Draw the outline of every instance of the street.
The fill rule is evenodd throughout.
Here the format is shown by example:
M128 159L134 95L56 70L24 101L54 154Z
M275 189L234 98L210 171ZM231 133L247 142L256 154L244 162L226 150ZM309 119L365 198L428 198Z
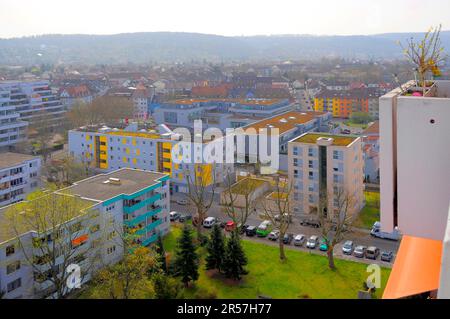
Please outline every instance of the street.
M393 241L372 237L368 230L360 229L353 229L352 232L348 233L344 241L336 245L334 249L334 253L335 257L370 264L374 263L391 268L400 243L399 241ZM382 251L392 251L394 254L394 258L390 263L381 261L380 257L375 261L364 258L359 258L352 256L346 255L342 253L342 246L346 240L350 240L354 242L355 247L359 245L367 246L373 246L377 247ZM294 234L302 234L307 237L314 235L320 236L319 231L314 228L300 225L300 222L295 216L287 232ZM176 211L181 213L195 215L195 209L189 205L180 205L175 202L179 199L186 199L186 194L173 194L171 200L171 211ZM207 215L218 218L222 221L226 221L230 219L223 211L223 209L218 203L218 194ZM258 226L262 221L260 217L261 211L257 212L249 216L246 224L254 226ZM271 245L278 245L278 243L271 241L266 238L251 237L243 236L244 239L256 241ZM327 253L319 251L318 247L312 250L308 249L303 246L299 247L292 245L285 245L291 249L296 249L324 255Z

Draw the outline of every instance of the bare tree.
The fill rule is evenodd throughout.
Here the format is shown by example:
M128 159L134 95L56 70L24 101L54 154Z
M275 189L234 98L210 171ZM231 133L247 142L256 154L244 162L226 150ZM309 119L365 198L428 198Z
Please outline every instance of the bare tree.
M192 172L186 169L185 174L188 190L187 196L190 202L194 207L196 215L193 220L196 226L198 239L201 240L202 226L203 220L207 217L207 213L211 207L214 201L216 176L215 171L215 164L212 164L212 169L208 171L204 170L203 164L194 164L194 171Z
M5 212L4 231L8 233L22 252L26 264L30 266L34 274L35 282L42 286L35 287L39 296L44 297L53 296L57 298L63 298L70 290L66 283L71 274L68 270L68 265L77 264L81 267L81 279L90 274L97 259L99 251L86 245L89 234L100 229L100 224L96 222L99 217L99 213L88 208L93 204L83 200L78 197L67 194L58 194L54 192L44 192L39 190L29 195L28 200L14 205Z
M343 240L348 232L350 232L353 220L353 216L350 215L350 211L354 204L354 199L352 195L350 195L348 191L342 187L335 187L333 193L334 194L324 194L320 196L317 216L320 224L319 229L321 235L327 246L327 253L329 268L332 269L336 269L334 261L334 249L335 245ZM332 207L330 207L330 198L332 198Z
M67 113L67 118L72 128L88 125L95 125L101 123L107 123L114 124L121 120L126 119L133 118L134 111L134 107L131 101L125 98L103 96L95 98L90 104L75 104Z
M44 174L47 176L48 180L57 184L60 186L66 186L70 185L79 180L92 176L94 173L90 166L89 166L87 162L80 161L76 161L72 156L66 154L62 159L50 161L44 168Z
M293 213L291 207L290 199L293 187L292 184L285 180L280 179L280 177L276 177L275 182L275 191L269 195L270 199L262 201L262 205L265 217L270 221L279 232L279 242L280 260L284 262L287 258L285 254L283 239L288 230L289 225L292 219Z
M232 183L231 173L226 174L226 186L227 188L224 192L225 201L224 206L224 211L229 218L233 221L236 226L241 225L241 226L245 225L250 215L256 211L256 203L253 199L252 196L255 189L251 187L239 189L237 193L232 189L233 181ZM242 207L237 207L236 202L240 195L242 199L243 197ZM236 228L239 234L239 229Z
M417 73L419 77L419 81L418 85L423 88L423 94L425 94L426 84L426 79L429 72L436 76L440 76L439 64L445 60L447 56L444 53L440 37L441 25L437 26L439 27L433 28L426 32L423 39L416 43L412 37L407 42L405 47L400 43L405 55L416 68Z

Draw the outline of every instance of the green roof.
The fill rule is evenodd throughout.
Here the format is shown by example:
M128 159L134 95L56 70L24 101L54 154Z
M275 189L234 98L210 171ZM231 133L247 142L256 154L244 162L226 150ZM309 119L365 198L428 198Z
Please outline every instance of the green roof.
M307 134L301 136L294 140L293 141L293 142L304 143L315 144L317 143L317 139L321 137L328 138L333 138L333 142L332 145L337 146L347 146L357 139L358 138L354 136L340 135L335 135L324 133L305 133Z

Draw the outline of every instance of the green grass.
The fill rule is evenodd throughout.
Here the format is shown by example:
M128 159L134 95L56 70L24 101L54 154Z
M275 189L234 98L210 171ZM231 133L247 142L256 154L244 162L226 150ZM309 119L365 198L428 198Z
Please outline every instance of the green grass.
M347 126L357 128L365 129L369 126L367 125L369 124L357 123L350 121L346 121L343 123Z
M256 298L260 295L265 295L274 298L284 298L291 299L308 297L313 298L356 298L357 294L368 275L365 264L345 260L335 259L337 271L331 271L328 267L328 261L325 256L289 249L286 252L288 260L284 264L279 261L279 247L243 240L243 246L248 258L248 267L249 273L242 282L236 284L225 279L221 276L214 276L204 270L204 261L201 257L200 276L194 287L187 290L185 297L190 298L194 297L198 291L213 293L219 298L241 299L246 298ZM178 227L172 227L172 233L165 238L165 249L169 252L174 246L176 238L181 233ZM377 290L376 296L380 297L385 286L390 272L390 269L382 268L382 289ZM199 254L204 258L204 248L199 248Z
M365 192L366 205L361 211L357 219L355 220L354 225L356 227L369 229L373 226L374 222L379 221L380 219L380 211L379 207L380 203L380 194L377 192Z

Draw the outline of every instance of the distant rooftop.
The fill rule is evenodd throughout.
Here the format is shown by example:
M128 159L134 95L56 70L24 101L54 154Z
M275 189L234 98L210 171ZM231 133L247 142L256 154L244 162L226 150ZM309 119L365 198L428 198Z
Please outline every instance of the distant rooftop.
M231 188L231 192L235 194L242 195L244 195L255 190L257 188L267 182L268 181L262 180L264 179L259 179L248 177L243 179L242 179L234 184Z
M379 134L379 121L376 121L372 123L367 129L363 131L363 134L371 134L371 135L375 134Z
M123 194L126 195L130 195L150 186L157 184L159 180L168 175L161 173L128 168L125 168L104 174L100 174L90 178L85 179L76 183L72 186L65 188L59 192L65 193L65 192L85 198L100 201L104 201ZM104 183L111 178L119 179L121 183Z
M2 169L19 165L25 161L34 160L32 159L37 159L40 157L30 155L15 153L9 152L5 152L7 153L1 153L0 156L0 169Z
M354 142L358 137L354 136L342 135L335 135L323 133L307 133L303 135L291 141L291 142L300 143L315 144L317 143L317 139L322 137L325 138L331 138L334 140L333 141L332 145L337 146L347 146Z
M198 103L211 103L215 102L230 103L236 103L244 105L250 105L269 106L275 104L280 103L284 101L284 99L262 99L254 98L250 99L236 98L211 98L207 99L199 98L192 99L184 99L172 100L165 103L171 104L175 104L188 105Z
M326 114L325 112L312 112L310 111L306 112L290 111L255 123L248 125L243 128L247 129L250 128L254 128L258 133L260 129L269 128L278 128L280 134L284 133L294 128L298 125L304 124L308 122L312 121L317 117Z

